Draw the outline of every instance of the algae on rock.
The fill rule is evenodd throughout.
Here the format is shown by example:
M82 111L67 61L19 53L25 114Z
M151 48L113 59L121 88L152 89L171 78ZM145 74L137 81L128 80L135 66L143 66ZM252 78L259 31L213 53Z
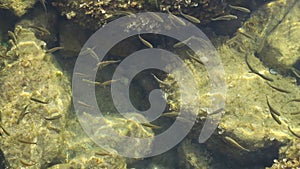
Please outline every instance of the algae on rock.
M68 112L71 101L70 88L70 83L56 64L51 61L51 56L44 52L45 43L35 38L34 32L16 25L15 31L11 33L13 37L14 46L6 53L7 64L1 72L1 99L0 101L2 117L1 122L2 127L7 131L6 135L1 139L1 147L11 167L14 168L28 164L33 165L38 168L43 168L51 164L61 162L65 157L64 153L66 141L67 132L65 128L68 117Z
M289 102L293 99L300 98L300 91L295 78L282 76L280 73L276 75L269 73L268 68L264 67L260 61L254 54L259 51L264 40L277 26L293 8L297 8L298 1L279 0L267 4L253 14L249 20L241 27L235 36L218 49L224 68L226 76L227 91L225 112L219 124L218 130L214 134L211 139L206 142L206 146L212 151L234 160L238 164L256 164L269 162L275 158L281 146L287 144L293 143L295 136L289 131L288 126L297 126L300 122L300 118L295 118L291 113L300 110L300 104L295 102ZM191 138L198 139L198 134L201 129L202 123L208 113L204 110L210 106L209 84L209 80L204 66L193 60L186 60L194 74L194 79L198 82L198 86L202 89L199 93L199 101L194 105L189 106L192 113L195 105L200 107L201 111L193 113L198 114L200 123L197 123L191 134ZM167 94L167 99L172 111L179 111L180 95L176 87L162 85ZM280 114L278 122L273 118L268 105L267 98L273 109L277 110ZM172 76L183 77L184 75L179 72L174 71L165 81L167 84L173 82ZM251 67L250 69L246 62L246 59ZM257 73L250 70L252 67ZM285 92L279 91L283 88ZM264 78L257 74L262 74ZM189 85L188 81L184 84ZM193 57L200 57L196 55Z
M65 150L66 157L65 161L53 165L48 169L64 169L69 168L82 169L86 168L95 169L103 168L104 169L108 168L117 169L126 169L127 164L125 159L117 154L113 151L108 151L101 148L90 139L82 129L80 125L76 119L71 118L68 124L67 130L71 133L66 145L66 152Z
M300 37L300 23L298 17L295 17L300 15L300 3L296 3L296 4L289 12L284 18L281 22L265 40L260 51L259 50L257 54L265 65L279 72L283 73L287 73L290 71L297 71L295 66L300 60L300 45L299 41Z
M212 164L212 158L208 151L201 145L197 143L191 143L193 142L189 139L185 139L185 140L181 142L179 147L178 150L179 154L181 154L179 157L179 164L180 168L191 169L195 169L193 168L199 169L203 169L210 168Z
M95 127L99 120L105 121L108 125L103 128L97 128L95 136L102 140L108 140L110 151L104 150L94 143L82 130L76 118L70 115L71 98L70 83L68 77L61 71L53 60L51 55L47 54L45 49L46 43L36 38L31 29L17 25L14 32L11 32L13 47L5 54L6 66L1 72L1 79L2 83L0 87L1 93L1 123L3 138L1 141L1 147L7 160L14 169L20 166L32 165L35 168L44 168L46 167L59 168L73 167L78 168L113 168L119 169L126 168L126 162L124 158L119 156L113 147L120 144L124 145L124 140L111 140L111 134L103 132L106 127L111 127L117 131L120 135L128 135L136 137L154 138L154 134L151 128L145 127L138 123L133 119L127 119L116 117L112 114L105 117L90 117L88 114L86 117L91 128ZM133 152L142 153L150 152L152 146L151 141L146 146L139 150L134 147L122 146L123 150L129 153ZM146 120L140 115L132 113L132 117Z
M13 11L15 15L20 17L26 13L28 9L32 8L33 6L37 1L38 0L25 0L27 1L21 0L1 0L0 3L0 8L4 9L8 9Z
M67 143L66 153L67 155L65 161L50 167L52 169L61 169L73 167L77 169L86 168L96 169L100 168L125 169L127 168L126 159L120 156L118 151L116 151L115 147L121 147L123 152L128 153L146 153L150 151L152 145L151 140L146 147L141 147L140 149L136 149L136 146L129 146L125 140L121 139L113 139L111 133L107 133L107 128L113 128L121 136L132 136L138 138L152 138L154 135L153 131L149 128L145 127L138 123L133 119L126 119L112 115L108 115L104 117L95 117L87 113L82 114L86 120L87 124L83 125L90 125L90 130L93 131L93 135L88 135L87 137L86 131L82 130L78 120L72 119L69 121L67 129L71 134L70 138ZM97 128L97 127L101 121L105 121L107 125ZM135 113L131 113L131 116L133 117L144 118L140 115ZM99 142L95 142L95 140L100 139L100 142L104 141L107 144L103 145L99 145ZM139 145L138 141L135 145ZM98 147L103 146L105 147Z
M200 20L200 24L204 25L211 22L211 19L220 16L232 13L236 14L242 20L248 17L248 13L237 12L237 11L229 7L229 3L224 3L223 1L203 0L192 0L188 1L176 0L169 0L157 1L153 0L147 1L140 0L126 1L119 0L115 1L109 0L105 0L101 1L93 0L84 1L80 0L53 0L52 5L60 10L62 16L66 16L67 19L73 20L78 23L85 28L95 30L99 28L110 21L119 17L123 15L127 15L140 12L144 12L148 11L155 12L163 12L167 13L169 11L176 15L180 15L179 8L185 14L190 15ZM230 4L239 5L247 7L251 9L255 9L262 4L266 3L259 0L250 0L246 1L236 0L231 0ZM238 21L236 25L239 25L240 21ZM230 29L225 31L231 31Z

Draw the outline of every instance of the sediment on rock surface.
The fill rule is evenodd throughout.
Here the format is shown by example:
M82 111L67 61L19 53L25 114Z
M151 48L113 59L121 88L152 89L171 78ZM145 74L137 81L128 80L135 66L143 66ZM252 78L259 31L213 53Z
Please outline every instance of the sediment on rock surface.
M299 87L296 82L296 78L283 76L279 74L271 74L268 69L254 54L260 49L264 39L268 37L277 27L293 8L296 8L297 1L280 1L282 0L268 3L253 14L249 20L239 29L236 35L226 43L217 49L224 67L227 87L226 103L225 112L214 135L206 142L206 146L213 152L218 152L223 158L233 159L234 165L243 164L272 164L272 160L279 157L279 149L284 145L293 143L296 136L289 130L289 126L298 126L300 119L294 117L293 112L297 112L300 108L298 103L289 101L296 98L300 98ZM202 125L208 112L205 112L206 108L210 107L209 78L202 78L207 76L205 67L193 59L185 61L190 66L194 73L194 78L202 90L199 93L199 102L194 104L200 107L201 111L197 112L200 122L196 126L190 136L197 141ZM174 111L179 111L180 93L173 87L162 85L166 92L170 107ZM173 82L172 76L185 76L175 71L164 81L167 83ZM274 109L281 114L274 116ZM190 105L190 111L193 112L193 105ZM184 84L189 85L189 80Z
M1 72L1 98L0 102L1 108L1 125L5 130L3 138L1 140L1 147L7 160L13 169L28 164L33 165L38 168L43 168L53 163L58 163L64 160L66 156L64 153L67 134L65 128L68 117L68 110L71 102L70 87L70 83L55 63L51 61L51 56L45 53L44 47L45 43L35 38L34 32L17 25L13 33L11 32L14 44L6 54L5 63L7 64Z
M27 11L28 10L33 7L33 5L38 1L36 0L25 0L27 1L19 0L4 0L0 1L0 8L4 9L8 9L12 11L16 16L20 17L26 13ZM42 2L44 2L43 0Z
M62 15L68 19L73 20L78 23L82 26L88 29L93 29L95 30L112 20L124 15L134 14L134 13L151 11L152 12L163 12L167 13L168 11L174 14L179 16L183 16L184 14L192 16L198 19L201 25L204 25L211 22L213 18L216 18L223 15L227 15L231 13L240 17L236 23L238 25L244 20L249 17L249 13L241 12L229 7L230 3L232 5L243 6L251 10L255 10L259 6L266 2L264 2L257 0L246 1L234 0L229 3L225 3L221 1L204 0L196 1L174 1L170 0L156 1L149 1L137 0L128 2L122 1L116 1L106 0L101 2L94 0L87 1L77 0L56 0L51 3L54 7L59 9ZM179 13L181 9L183 15Z

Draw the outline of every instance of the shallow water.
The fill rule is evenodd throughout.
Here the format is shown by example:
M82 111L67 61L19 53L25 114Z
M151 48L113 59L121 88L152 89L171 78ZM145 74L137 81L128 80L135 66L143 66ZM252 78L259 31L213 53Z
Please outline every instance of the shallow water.
M211 168L300 168L299 144L300 132L299 78L300 74L299 53L300 24L298 20L300 3L295 0L277 0L262 2L257 0L245 1L147 1L114 2L100 1L81 2L77 1L50 1L46 3L47 12L43 9L44 2L4 0L0 2L0 68L1 72L0 127L1 143L0 168L134 168L138 169ZM139 14L146 11L159 12Z

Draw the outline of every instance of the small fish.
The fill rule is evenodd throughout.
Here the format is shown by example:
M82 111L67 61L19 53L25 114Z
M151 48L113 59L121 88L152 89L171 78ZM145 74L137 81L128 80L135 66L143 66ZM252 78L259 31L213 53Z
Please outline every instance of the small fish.
M199 24L201 21L197 18L190 15L186 14L183 13L179 7L179 11L182 16L188 20L194 23Z
M46 29L47 28L37 26L35 25L28 25L29 28L32 28L44 33L48 35L52 34Z
M64 48L64 47L58 46L59 47L54 47L50 49L46 50L46 53L53 53L59 50L65 49Z
M139 123L142 125L146 127L147 127L154 129L158 129L162 127L149 123Z
M180 24L180 25L185 26L186 26L185 22L180 18L176 16L169 11L169 7L166 9L169 15L169 19L170 17L172 21L173 20Z
M230 137L229 136L225 136L224 138L226 142L240 149L245 151L250 152L250 150L246 148L245 148L242 146L236 141Z
M248 54L246 54L245 59L245 61L247 65L251 72L256 74L264 79L273 82L271 81L275 81L273 79L264 75L259 73L258 71L253 68L252 67L248 61Z
M46 2L46 0L40 0L41 3L46 13L47 13Z
M110 156L113 155L107 152L95 152L95 155L104 156Z
M151 74L158 83L165 85L168 85L166 86L171 85L161 80L155 75L151 73Z
M300 114L300 111L296 111L296 112L289 113L292 115L296 115Z
M269 102L268 98L266 95L267 104L269 108L270 112L278 116L280 116L280 113L271 106Z
M154 19L160 22L163 23L164 21L159 15L154 12L150 12L150 14L154 17L152 18L156 18Z
M288 101L288 103L291 102L300 102L300 99L292 99Z
M220 16L220 17L210 19L213 21L222 21L222 20L226 21L235 20L239 18L235 15L233 15L229 14L229 15Z
M282 124L282 123L278 116L280 116L280 113L273 108L270 104L267 96L266 95L267 104L269 108L270 112L271 115L274 120L280 125Z
M10 136L10 134L0 123L0 127L6 135Z
M297 69L293 68L291 69L293 70L291 70L296 77L300 78L300 73Z
M37 142L29 141L24 140L20 139L17 140L20 142L26 144L37 144Z
M270 84L271 83L266 82L268 86L269 86L274 89L280 92L287 93L292 93L290 91L280 88L277 87Z
M151 43L144 39L139 35L138 36L139 38L142 43L146 46L150 48L153 48L153 45Z
M229 7L233 9L238 10L245 13L252 13L250 12L252 11L247 8L239 6L229 5Z
M49 103L48 99L47 101L40 100L36 98L32 97L30 97L30 101L31 100L38 103L44 104L48 104Z
M194 60L200 64L203 65L205 64L199 59L195 57L190 53L187 51L186 52L190 58Z
M179 48L185 46L187 43L189 41L195 37L192 36L186 39L187 40L181 41L179 42L174 44L173 47L174 48Z
M87 107L93 109L94 107L82 101L77 101L77 103L85 107Z
M187 45L183 42L185 41L181 41L179 42L174 44L173 47L174 48L179 48L185 46L183 45Z
M34 162L30 163L22 159L19 160L21 164L27 167L28 167L32 166L36 164L36 162Z
M210 116L221 113L224 111L224 108L220 108L218 109L213 112L207 115Z
M236 31L250 39L255 40L255 38L251 35L244 30L246 29L240 28ZM259 47L263 47L264 44L262 43L261 42ZM258 52L260 49L260 52L262 48L257 50Z
M300 138L300 134L298 134L292 130L290 126L288 124L288 128L291 133L295 136L299 138Z
M83 73L77 72L74 73L74 74L79 76L82 77L89 77L89 75Z
M179 114L179 112L167 112L169 113L164 113L160 116L165 117L177 117Z
M88 54L92 56L93 58L97 60L97 62L100 62L99 58L95 51L94 52L95 47L92 48L88 47L87 48L79 54L83 55Z
M23 109L17 121L17 123L18 125L23 118L24 118L27 113L28 115L27 109L30 104L27 104Z
M108 65L121 62L121 60L115 60L117 61L113 60L109 60L111 61L102 61L97 64L97 68L98 66L99 68L100 69Z
M113 83L119 81L117 80L109 80L104 82L103 82L99 85L103 87L104 87L109 85Z
M54 120L58 119L62 117L62 115L58 113L55 113L49 117L44 117L45 120Z
M47 129L55 131L56 133L60 133L61 130L59 128L49 125L47 125Z
M270 113L273 119L280 125L282 124L282 123L278 116L277 116L273 113L272 112Z
M87 83L101 86L102 83L94 81L93 81L86 79L82 79L82 81Z

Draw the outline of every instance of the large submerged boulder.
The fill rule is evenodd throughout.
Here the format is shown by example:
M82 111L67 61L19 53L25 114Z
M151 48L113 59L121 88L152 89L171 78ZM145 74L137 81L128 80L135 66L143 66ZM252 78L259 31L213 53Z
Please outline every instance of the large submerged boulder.
M267 38L275 32L280 31L281 27L287 17L297 16L289 13L299 8L300 3L297 1L283 1L281 0L268 3L253 14L249 20L238 30L235 36L217 49L224 67L227 92L222 98L226 98L226 105L221 119L217 129L213 135L205 144L209 150L218 154L224 158L229 159L226 163L232 166L244 165L246 164L255 166L262 163L270 165L275 158L298 158L298 154L287 152L299 152L299 147L297 141L300 133L297 127L300 122L299 113L300 105L297 101L300 97L300 89L297 83L297 77L285 76L281 74L275 74L269 69L274 67L267 67L254 55L263 48ZM211 88L209 78L204 65L199 63L200 56L194 54L193 58L199 58L199 60L191 59L186 60L194 74L194 79L198 84L200 97L198 101L190 106L188 111L198 114L199 120L194 129L189 136L197 141L200 131L208 113L207 108L211 107L211 97L214 93L209 92ZM167 84L174 84L174 77L179 77L184 79L185 75L179 70L175 70L167 77L161 87L165 89L166 95L171 111L180 111L181 94L175 85L164 85ZM295 145L287 151L283 151L284 145ZM185 85L192 85L192 80L186 79ZM287 42L289 37L279 36ZM300 59L298 56L293 56L294 60ZM199 107L201 111L195 112ZM182 50L186 53L186 48ZM191 99L195 98L191 95Z
M69 81L59 67L53 61L50 54L47 54L44 48L46 44L43 41L36 39L34 33L27 29L17 25L14 32L10 32L12 48L6 54L5 62L6 66L1 72L1 98L0 102L1 106L1 125L5 134L1 140L1 148L12 168L16 168L20 166L34 166L38 168L42 168L54 163L59 163L61 159L65 159L66 154L64 153L66 141L67 131L65 130L66 124L69 114L68 110L71 102L70 87Z

